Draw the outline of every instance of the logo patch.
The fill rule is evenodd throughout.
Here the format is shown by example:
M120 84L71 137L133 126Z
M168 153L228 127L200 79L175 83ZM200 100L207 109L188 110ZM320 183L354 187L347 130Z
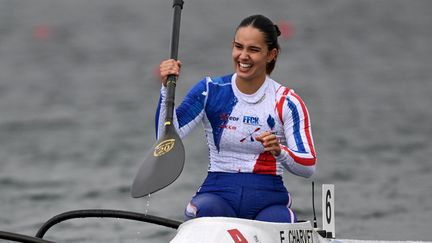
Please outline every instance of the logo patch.
M267 119L267 124L269 125L270 129L273 129L275 126L275 120L270 114Z
M260 130L260 127L257 127L256 129L251 132L249 132L247 136L243 137L240 141L242 143L248 139L249 137L250 142L255 142L254 136L253 135Z
M175 143L175 139L167 139L158 144L155 148L153 153L155 157L158 157L163 155L169 152L173 148Z
M244 124L253 125L260 125L259 122L259 117L251 116L244 116L243 118L243 122Z
M229 114L225 113L224 113L220 115L220 120L225 121L238 121L239 119L238 117L230 116Z
M225 125L223 124L219 126L221 128L231 130L235 130L238 128L236 126L230 125Z

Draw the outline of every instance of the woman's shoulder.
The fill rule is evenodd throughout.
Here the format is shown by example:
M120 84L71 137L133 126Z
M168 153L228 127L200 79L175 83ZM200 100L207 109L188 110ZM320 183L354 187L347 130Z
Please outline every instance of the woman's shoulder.
M227 74L229 75L211 77L209 76L205 77L197 82L191 89L191 92L199 92L199 93L203 92L207 92L210 87L220 87L228 85L231 85L231 79L233 75L234 74Z
M213 84L222 85L231 84L231 79L232 81L233 74L226 74L228 75L218 76L208 76L205 78L206 82L213 83Z
M287 100L293 104L300 105L305 102L303 100L298 93L296 93L294 89L290 88L290 87L279 83L271 79L276 97L276 100L283 103L286 99Z
M271 78L268 78L271 85L272 88L273 86L273 89L277 97L285 97L289 95L290 95L291 92L295 92L292 89L287 86L280 83L276 81Z

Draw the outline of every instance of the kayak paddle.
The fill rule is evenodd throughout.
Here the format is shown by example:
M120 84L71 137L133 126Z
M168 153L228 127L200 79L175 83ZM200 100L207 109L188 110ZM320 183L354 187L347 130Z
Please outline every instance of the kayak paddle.
M185 153L183 144L173 124L173 118L175 94L175 90L177 79L176 75L169 75L167 82L167 96L165 104L160 104L166 106L167 112L164 125L165 129L164 133L157 141L151 150L147 154L133 182L131 192L132 197L139 198L164 188L176 180L181 173L183 169L185 158ZM174 10L171 43L170 58L177 60L180 27L181 13L183 5L183 0L173 0L173 6Z

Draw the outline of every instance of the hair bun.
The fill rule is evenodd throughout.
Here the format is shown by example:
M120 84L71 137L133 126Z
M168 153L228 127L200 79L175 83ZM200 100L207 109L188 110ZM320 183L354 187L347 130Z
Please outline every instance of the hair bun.
M281 34L281 32L279 28L275 23L274 26L277 36L280 36Z

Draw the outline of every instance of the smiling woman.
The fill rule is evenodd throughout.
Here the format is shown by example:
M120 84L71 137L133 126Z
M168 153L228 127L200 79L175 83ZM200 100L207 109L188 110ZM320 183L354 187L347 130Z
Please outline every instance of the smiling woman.
M196 194L187 206L185 212L185 219L208 216L216 216L235 217L274 222L296 222L296 215L291 209L291 197L284 185L282 175L284 168L298 176L309 177L314 173L316 158L308 112L301 98L292 90L273 80L269 75L273 71L279 51L277 37L281 34L277 26L265 16L254 15L244 19L237 28L232 47L232 58L234 66L234 73L218 77L207 77L198 82L189 92L175 112L173 122L180 137L188 135L199 123L203 123L208 144L210 161L207 177ZM167 112L163 104L167 99L167 80L169 75L180 75L181 61L170 59L162 62L160 66L160 73L162 85L160 100L156 115L157 133L159 138L164 133L164 118Z
M267 75L270 75L274 68L280 48L278 44L277 37L281 34L276 24L274 26L270 20L262 16L250 16L242 21L237 30L233 43L232 57L234 63L234 67L238 76L236 81L239 88L243 93L250 94L255 93L263 83Z

